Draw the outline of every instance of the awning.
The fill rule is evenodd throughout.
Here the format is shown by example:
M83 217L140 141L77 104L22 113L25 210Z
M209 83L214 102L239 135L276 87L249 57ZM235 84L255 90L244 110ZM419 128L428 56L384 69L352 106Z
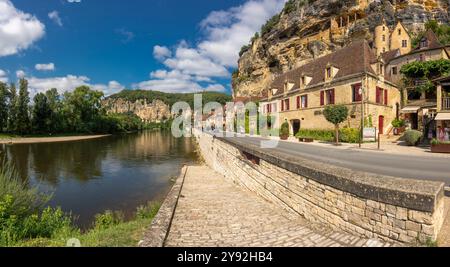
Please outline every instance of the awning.
M438 113L436 117L435 118L436 121L448 121L446 120L450 121L450 113Z
M411 107L406 107L401 110L401 113L405 114L416 113L422 108L418 106L409 106Z

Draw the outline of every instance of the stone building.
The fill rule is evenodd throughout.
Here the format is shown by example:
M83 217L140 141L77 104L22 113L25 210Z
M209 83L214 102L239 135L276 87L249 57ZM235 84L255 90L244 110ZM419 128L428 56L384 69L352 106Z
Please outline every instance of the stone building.
M435 128L434 122L433 118L436 116L437 108L436 91L419 93L416 88L422 81L418 80L411 84L404 84L403 76L400 72L403 66L409 63L417 61L427 61L445 59L450 59L450 46L442 45L435 34L432 30L428 30L424 35L417 46L408 53L404 54L399 53L398 50L389 52L384 54L386 67L386 71L388 78L398 86L402 91L403 98L402 101L402 115L409 123L412 129L423 130L427 131L427 128Z
M333 129L333 125L325 120L323 114L324 106L338 104L346 105L350 111L350 117L344 126L359 128L363 119L362 112L364 110L365 117L372 117L374 125L382 133L388 131L391 122L399 114L400 98L400 92L395 84L391 82L385 71L384 64L381 57L377 57L366 41L362 40L353 43L348 46L328 55L316 59L311 62L277 77L268 89L268 98L261 102L262 111L264 114L279 113L280 123L289 122L291 134L295 134L301 129Z
M411 50L411 38L407 30L400 21L391 31L384 20L383 20L382 24L378 25L375 29L374 34L374 48L378 57L385 53L391 51L399 51L400 55L408 54Z

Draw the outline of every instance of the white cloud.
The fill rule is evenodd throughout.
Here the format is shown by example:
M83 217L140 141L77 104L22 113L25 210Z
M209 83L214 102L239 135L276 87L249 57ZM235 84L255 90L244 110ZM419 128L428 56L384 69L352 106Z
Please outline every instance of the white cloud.
M7 72L1 69L0 70L0 82L7 83L9 79L8 80L7 73Z
M59 15L58 11L53 11L49 13L48 16L53 22L59 26L63 26L62 20Z
M213 78L230 78L230 68L237 68L238 55L241 47L249 42L251 38L269 18L281 11L286 0L249 0L242 5L225 10L212 11L200 24L202 38L196 45L190 46L183 40L172 51L165 46L154 46L153 53L155 58L163 63L168 70L152 71L151 80L135 84L137 88L173 92L189 92L206 90L213 91L225 91L224 86L214 82ZM203 86L199 83L207 84Z
M49 63L47 64L37 64L35 65L35 69L39 71L53 71L55 70L55 66L54 63Z
M13 55L21 51L26 49L45 34L45 26L35 17L20 10L16 9L10 0L0 0L0 57L3 56Z
M80 86L88 86L92 89L102 91L107 96L119 92L125 88L119 82L115 81L110 81L107 85L103 84L91 84L90 79L86 76L67 75L62 77L39 78L35 77L27 77L29 85L30 95L32 96L38 93L47 91L52 88L56 88L61 95L65 92L69 92Z
M119 28L121 29L116 29L116 33L120 35L122 37L121 42L125 44L130 42L135 38L135 34L134 33L123 28Z
M165 60L167 58L172 56L172 52L167 47L163 46L156 45L153 49L153 56L157 59L161 61Z
M16 77L20 79L20 78L24 78L26 75L25 71L21 70L17 70L16 73Z
M158 70L150 73L150 80L141 82L136 84L133 84L133 88L139 89L160 91L170 93L183 93L190 92L213 91L220 91L222 92L226 90L222 85L218 84L211 84L204 86L201 85L197 82L196 77L190 75L184 74L177 70L170 71L162 70Z

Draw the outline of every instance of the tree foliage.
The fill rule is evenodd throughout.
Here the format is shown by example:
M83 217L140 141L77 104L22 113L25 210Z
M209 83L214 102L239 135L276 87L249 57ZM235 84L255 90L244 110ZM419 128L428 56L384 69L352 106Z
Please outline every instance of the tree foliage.
M444 59L439 60L425 61L418 61L412 62L407 64L402 67L400 72L404 77L404 81L407 86L411 86L415 85L416 90L422 92L433 90L435 87L432 81L437 78L450 74L450 60ZM422 81L418 84L415 84L415 81L419 81L417 80Z
M343 105L333 105L331 106L327 106L324 111L323 113L326 120L334 125L335 125L335 133L336 131L335 138L336 144L340 143L339 142L339 124L343 123L348 117L349 111L347 107Z
M413 47L418 45L420 41L428 30L432 30L437 36L441 44L445 45L449 45L450 43L450 25L444 24L440 24L435 20L429 20L425 25L425 31L418 33L416 37L412 39L412 43Z
M5 83L0 82L0 132L4 130L7 126L8 116L8 92L7 87Z

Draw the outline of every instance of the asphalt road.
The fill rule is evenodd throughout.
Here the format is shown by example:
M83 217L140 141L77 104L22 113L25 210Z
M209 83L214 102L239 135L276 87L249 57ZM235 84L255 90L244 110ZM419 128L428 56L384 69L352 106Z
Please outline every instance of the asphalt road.
M321 147L305 144L280 141L277 148L268 149L287 154L291 156L296 156L333 165L352 169L358 171L398 177L437 181L445 182L447 186L450 186L450 159L437 157L413 156L402 155L351 149L341 149ZM236 137L232 139L241 143L250 143L259 146L262 139L257 137L250 137L240 138Z

